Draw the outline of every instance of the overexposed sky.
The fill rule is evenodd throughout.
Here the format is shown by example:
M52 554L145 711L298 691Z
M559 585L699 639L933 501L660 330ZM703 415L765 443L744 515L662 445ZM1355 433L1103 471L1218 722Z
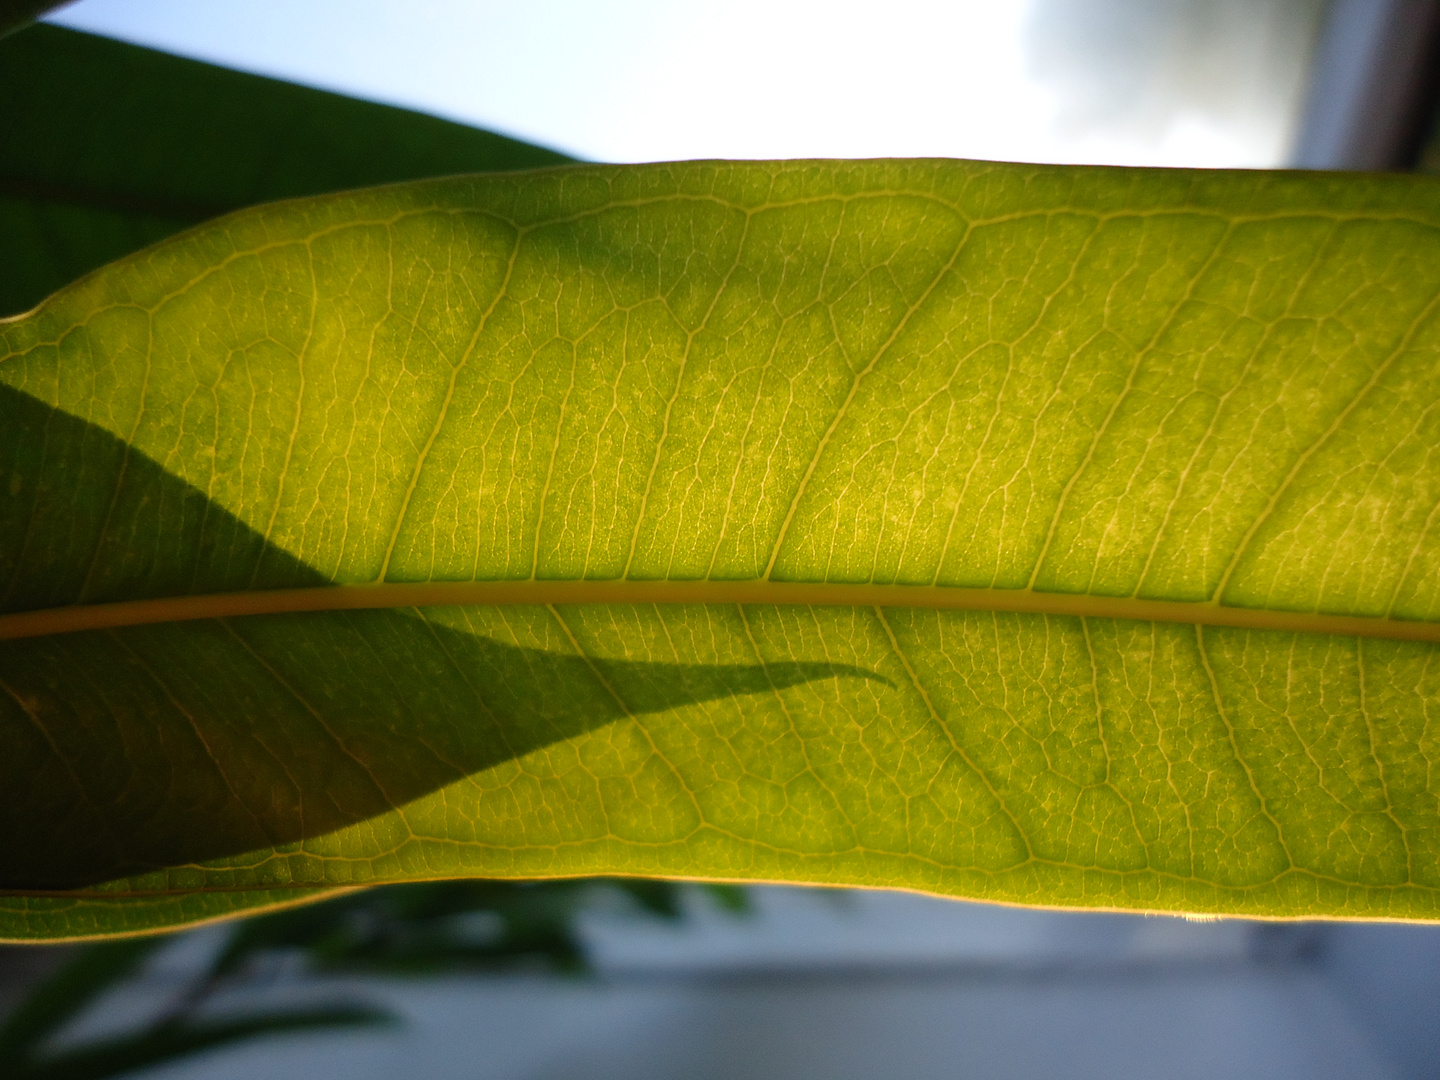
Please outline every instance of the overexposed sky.
M593 160L637 161L697 158L936 156L1117 164L1274 166L1285 161L1311 34L1305 14L1316 0L665 0L79 0L50 21L229 66L417 109L526 138Z

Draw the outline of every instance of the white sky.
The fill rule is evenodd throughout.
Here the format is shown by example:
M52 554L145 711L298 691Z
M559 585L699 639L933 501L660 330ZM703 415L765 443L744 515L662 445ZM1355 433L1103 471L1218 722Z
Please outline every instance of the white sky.
M593 160L636 161L698 158L937 156L1118 164L1274 166L1283 162L1298 92L1287 84L1240 117L1210 113L1182 99L1172 102L1161 125L1080 124L1064 110L1067 87L1036 74L1027 39L1035 0L463 0L82 0L51 17L54 22L230 66L420 110L527 138ZM1164 102L1165 85L1147 90Z

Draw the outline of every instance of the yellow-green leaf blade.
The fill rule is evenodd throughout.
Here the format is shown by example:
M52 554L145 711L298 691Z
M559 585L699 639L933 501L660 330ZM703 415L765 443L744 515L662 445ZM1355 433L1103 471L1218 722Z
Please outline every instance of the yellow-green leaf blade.
M1317 622L1280 631L1209 625L1215 607L1427 623L1437 618L1440 215L1433 181L900 162L647 166L443 181L279 205L237 215L116 265L4 328L9 493L0 535L5 612L343 584L619 580L674 584L673 603L586 604L580 588L530 604L294 612L31 637L0 644L0 710L12 753L5 884L31 905L191 891L321 888L435 876L624 873L888 885L1017 902L1281 915L1435 917L1439 818L1431 774L1436 644L1329 633ZM949 611L860 598L866 585L993 589L995 611ZM723 586L760 580L827 585L825 605L772 605ZM1192 604L1189 622L1108 618L1114 598ZM1054 595L1095 598L1090 609L1045 608ZM691 580L722 591L684 604ZM1018 589L1039 606L1007 610Z

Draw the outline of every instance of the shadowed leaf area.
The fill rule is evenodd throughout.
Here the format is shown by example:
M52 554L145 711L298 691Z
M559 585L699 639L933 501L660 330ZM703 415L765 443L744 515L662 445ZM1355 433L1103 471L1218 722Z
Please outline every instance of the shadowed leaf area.
M0 754L9 798L0 803L0 888L62 889L304 841L400 807L447 784L620 719L837 677L884 678L852 665L796 662L703 665L593 658L527 647L456 629L413 609L244 618L66 635L8 643L0 652ZM75 528L73 550L55 549L56 573L10 581L9 610L75 601L86 588L79 571L64 575L59 567L107 564L115 576L92 582L91 596L181 586L199 563L232 566L235 588L256 578L305 586L325 581L148 458L91 424L48 408L23 393L0 387L0 457L21 480L20 495L2 505L45 528L76 504L98 508L89 528ZM166 544L134 544L133 537L162 537L195 559L190 565L165 564ZM520 620L551 619L549 613L526 610Z

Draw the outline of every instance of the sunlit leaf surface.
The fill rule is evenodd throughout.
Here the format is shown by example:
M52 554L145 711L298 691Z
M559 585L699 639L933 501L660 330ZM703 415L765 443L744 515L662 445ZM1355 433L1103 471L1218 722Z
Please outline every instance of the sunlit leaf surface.
M0 935L35 939L159 928L365 883L446 877L629 874L894 886L1018 903L1299 916L1435 918L1440 887L1436 711L1440 706L1440 186L1430 179L1064 168L945 161L596 167L420 183L247 210L110 266L0 331L0 869ZM253 614L214 618L232 593L251 594ZM523 583L488 605L485 582ZM1281 628L1246 628L1256 610Z

